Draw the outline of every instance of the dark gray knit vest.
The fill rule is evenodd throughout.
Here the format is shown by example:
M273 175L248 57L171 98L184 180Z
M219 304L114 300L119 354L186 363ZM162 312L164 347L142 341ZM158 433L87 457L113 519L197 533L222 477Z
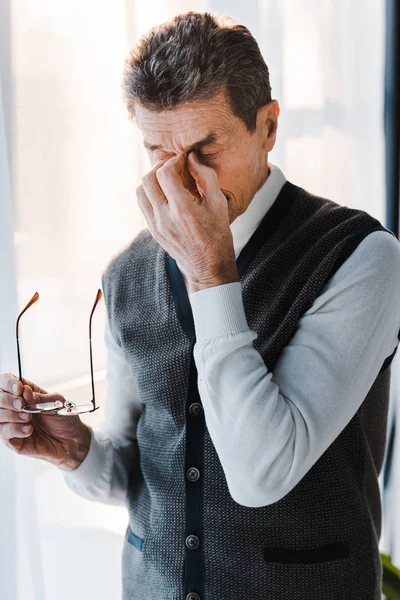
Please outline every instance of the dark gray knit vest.
M359 410L332 444L290 493L271 505L254 508L239 505L230 495L222 467L208 431L197 386L197 373L192 353L195 339L193 316L184 283L175 261L153 238L146 228L110 261L103 275L103 288L111 328L136 379L140 401L144 406L137 428L138 459L132 466L126 500L129 516L122 557L123 600L380 600L382 571L378 545L381 529L381 504L378 480L385 449L391 361L397 349L380 365L376 365L377 377ZM300 316L308 310L327 282L369 232L383 230L395 235L369 214L319 197L288 181L237 259L248 326L259 335L253 342L270 372L294 333Z

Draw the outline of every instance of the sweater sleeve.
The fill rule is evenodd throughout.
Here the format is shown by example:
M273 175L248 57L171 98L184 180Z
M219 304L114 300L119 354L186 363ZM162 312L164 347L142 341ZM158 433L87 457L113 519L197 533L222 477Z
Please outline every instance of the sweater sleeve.
M300 318L295 333L281 354L272 373L268 370L261 356L252 344L257 335L247 324L242 297L241 282L234 282L189 293L196 331L194 354L198 375L198 384L208 430L222 464L232 498L240 504L250 507L259 507L279 501L298 483L349 422L361 405L386 359L397 347L400 322L400 244L394 236L382 231L369 233L330 279L308 311Z
M70 471L60 470L68 487L85 498L107 504L124 504L126 496L130 471L138 457L138 449L136 436L137 424L141 414L143 405L138 399L137 389L135 380L130 371L121 349L112 335L109 324L107 319L104 336L107 350L107 393L105 403L104 416L97 429L91 431L91 442L89 452L84 460L77 469Z

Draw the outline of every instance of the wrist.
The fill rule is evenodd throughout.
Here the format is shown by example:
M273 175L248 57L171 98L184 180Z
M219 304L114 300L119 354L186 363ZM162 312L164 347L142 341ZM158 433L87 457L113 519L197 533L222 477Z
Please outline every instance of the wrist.
M72 471L78 468L85 459L89 451L91 442L91 433L92 431L90 427L81 422L77 435L74 439L69 440L66 446L66 453L64 457L57 466L62 470L68 471Z
M202 277L201 279L189 278L189 293L195 292L204 289L217 286L227 284L225 283L239 282L240 278L237 267L236 263L231 264L208 278Z

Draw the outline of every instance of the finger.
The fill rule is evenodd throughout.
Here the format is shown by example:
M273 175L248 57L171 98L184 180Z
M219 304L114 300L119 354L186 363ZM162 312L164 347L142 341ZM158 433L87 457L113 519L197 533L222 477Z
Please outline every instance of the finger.
M22 380L23 384L29 386L33 391L45 394L48 392L46 390L42 388L38 385L31 381L23 377Z
M2 373L0 376L0 389L6 392L11 393L15 395L20 395L22 391L22 387L23 385L16 375L9 373Z
M26 403L24 398L15 396L15 395L0 390L0 408L11 410L15 410L17 411L21 409Z
M188 169L186 156L182 154L166 161L160 161L148 175L152 175L153 182L155 180L154 185L159 188L164 199L168 206L168 200L163 191L157 178L157 173L164 164L169 168L171 169L171 177L177 177L177 181L179 185L182 184L185 189L190 193L191 197L199 198L200 194L197 188L195 180ZM144 183L145 190L147 191L146 185Z
M181 174L183 184L188 190L192 196L198 200L204 199L204 194L201 194L196 184L196 181L192 175L188 167L188 158L185 159L183 170ZM187 156L190 154L194 154L191 152Z
M190 152L188 156L187 163L188 170L195 181L201 195L205 196L209 196L216 192L220 191L218 179L216 172L213 168L200 162L195 152Z
M143 186L139 186L136 190L137 201L139 206L145 218L151 232L155 231L156 227L155 226L155 217L153 207L150 202L143 188Z
M0 409L0 424L5 423L18 423L29 422L33 416L31 414L9 410L4 409Z
M174 205L177 203L185 203L187 206L187 199L191 200L193 196L184 185L183 180L185 177L185 156L181 154L172 158L166 163L159 168L156 172L156 176L159 184L169 204Z
M33 392L33 404L48 403L60 402L64 403L65 402L65 398L60 394L56 393L50 393L42 394L37 392Z
M22 396L26 403L26 404L30 404L34 402L34 397L32 387L28 385L24 385L23 388Z
M22 394L23 385L29 386L34 390L41 393L47 393L45 389L42 388L36 384L27 379L23 377L22 379L22 383L16 375L12 373L4 373L0 375L0 390L11 393L17 396Z
M168 201L158 181L157 176L157 172L160 167L166 162L164 161L160 162L155 165L151 171L142 177L142 187L146 195L147 199L150 203L153 209L153 214L158 207L166 206L168 205Z
M10 440L15 437L20 438L27 437L32 434L33 428L31 424L25 425L19 425L12 423L8 423L4 424L0 424L0 439L5 440Z

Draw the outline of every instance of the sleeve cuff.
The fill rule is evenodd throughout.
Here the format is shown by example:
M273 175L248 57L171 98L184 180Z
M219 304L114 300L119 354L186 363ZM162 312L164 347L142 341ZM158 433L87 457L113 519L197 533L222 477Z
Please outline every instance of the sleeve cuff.
M85 486L96 481L103 471L105 462L105 445L107 444L108 440L107 436L100 431L94 431L92 428L91 433L91 439L89 451L86 457L78 467L72 471L67 471L60 469L63 476L66 481L76 485L84 484Z
M196 334L196 341L200 342L219 337L236 334L241 332L248 331L249 329L244 309L241 282L236 281L189 293L189 299L191 304Z

